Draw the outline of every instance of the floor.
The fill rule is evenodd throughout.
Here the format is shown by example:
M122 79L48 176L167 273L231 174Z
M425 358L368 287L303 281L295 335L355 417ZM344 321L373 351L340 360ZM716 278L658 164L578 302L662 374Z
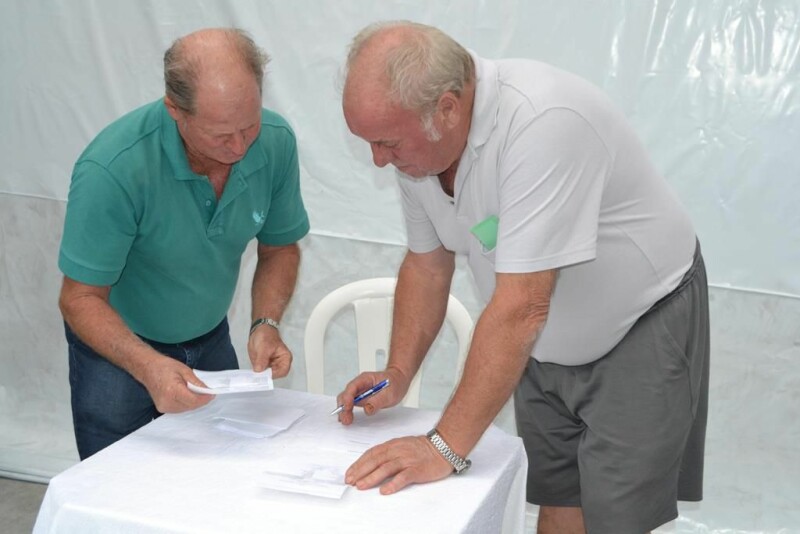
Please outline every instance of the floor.
M0 477L0 516L2 520L2 530L4 534L29 534L32 530L38 511L48 485L14 480Z

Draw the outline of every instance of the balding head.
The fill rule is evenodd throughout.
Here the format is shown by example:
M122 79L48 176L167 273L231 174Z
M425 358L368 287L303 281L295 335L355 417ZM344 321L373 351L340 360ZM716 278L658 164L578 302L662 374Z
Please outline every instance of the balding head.
M364 29L355 37L349 51L342 101L344 117L350 131L370 144L374 163L380 167L391 164L406 175L419 178L444 173L454 169L466 145L469 132L475 89L474 63L468 52L451 38L435 28L414 23L401 21L375 24Z
M203 86L203 94L215 98L219 95L233 97L237 85L255 82L261 93L264 70L269 58L265 52L258 47L247 33L241 30L230 28L215 28L199 30L176 40L164 55L164 72L167 97L179 108L193 114L196 110L199 88Z
M474 64L468 52L454 40L436 28L408 21L392 21L375 23L363 29L352 41L347 58L345 88L345 99L349 90L355 89L359 92L370 85L373 91L381 90L385 99L404 108L419 113L423 119L434 111L441 96L448 91L459 97L474 78Z

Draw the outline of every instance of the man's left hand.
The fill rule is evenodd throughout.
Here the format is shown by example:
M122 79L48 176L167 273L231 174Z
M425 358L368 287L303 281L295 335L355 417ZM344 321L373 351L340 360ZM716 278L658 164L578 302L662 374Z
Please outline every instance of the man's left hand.
M253 371L258 373L271 367L273 378L280 378L286 376L290 370L293 357L291 352L281 339L278 329L265 325L254 330L248 341L248 351Z
M391 440L369 449L345 472L345 482L362 490L372 488L382 483L379 493L386 495L394 493L411 484L431 482L442 479L453 473L453 467L446 461L425 436L410 436Z

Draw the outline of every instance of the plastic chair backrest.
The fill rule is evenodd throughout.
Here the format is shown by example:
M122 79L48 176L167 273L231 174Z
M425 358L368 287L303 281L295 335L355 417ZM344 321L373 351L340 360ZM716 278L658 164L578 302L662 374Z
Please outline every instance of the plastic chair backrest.
M304 345L308 392L324 393L324 343L326 330L331 319L342 309L351 304L354 308L356 324L357 348L360 372L376 370L378 351L388 356L392 319L392 315L396 278L372 278L349 283L331 292L320 301L311 312L305 330ZM460 377L469 347L473 322L466 308L451 294L448 300L446 319L455 331L458 347L456 379ZM412 407L419 407L421 368L412 381L402 405Z

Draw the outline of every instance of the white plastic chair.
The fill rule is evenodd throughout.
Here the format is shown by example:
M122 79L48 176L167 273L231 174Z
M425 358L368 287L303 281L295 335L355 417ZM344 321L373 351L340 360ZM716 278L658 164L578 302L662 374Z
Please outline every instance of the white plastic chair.
M331 292L317 304L310 315L305 330L304 345L308 392L324 393L324 340L328 324L338 311L351 304L355 311L357 344L360 372L376 370L378 351L388 355L391 329L396 278L372 278L349 283ZM446 319L455 331L458 344L458 359L455 373L456 379L460 377L468 350L473 323L471 317L462 303L450 294L448 301ZM419 407L421 368L412 381L403 402L404 406Z

